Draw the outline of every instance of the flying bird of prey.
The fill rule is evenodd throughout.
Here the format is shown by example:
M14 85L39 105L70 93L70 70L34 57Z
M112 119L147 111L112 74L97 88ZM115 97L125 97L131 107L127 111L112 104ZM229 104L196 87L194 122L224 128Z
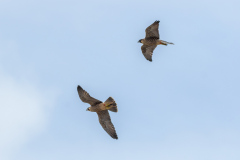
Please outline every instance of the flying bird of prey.
M114 139L118 139L115 129L111 121L111 119L108 110L112 111L113 112L118 112L117 105L112 97L109 97L103 104L103 102L92 97L84 90L83 90L81 86L78 85L77 90L80 98L83 102L88 103L91 105L91 106L87 108L87 111L96 112L98 115L99 121L104 130Z
M147 60L152 61L152 57L154 49L158 46L156 45L165 45L165 46L169 44L173 44L173 43L160 40L159 31L158 32L159 22L161 21L156 21L148 27L147 26L146 31L145 29L146 35L144 39L141 39L137 42L144 44L141 47L142 52L144 56Z

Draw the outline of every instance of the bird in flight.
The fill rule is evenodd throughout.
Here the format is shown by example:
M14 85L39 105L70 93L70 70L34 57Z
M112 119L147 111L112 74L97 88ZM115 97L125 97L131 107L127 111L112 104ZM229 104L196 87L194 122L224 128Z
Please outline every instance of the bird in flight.
M118 137L115 129L113 124L112 124L110 116L108 110L112 111L113 112L117 112L118 110L117 105L116 103L112 97L109 97L103 104L103 102L92 97L84 90L83 90L81 86L78 85L77 89L80 99L85 103L89 103L91 106L87 108L87 111L96 112L98 115L99 121L103 129L114 139L118 139Z
M173 43L160 40L159 31L158 32L159 22L161 21L156 21L148 27L147 26L146 31L145 29L146 35L144 39L141 39L137 42L144 44L141 47L142 52L144 56L147 60L152 61L152 57L154 49L158 46L156 45L165 45L165 46L169 44L173 44Z

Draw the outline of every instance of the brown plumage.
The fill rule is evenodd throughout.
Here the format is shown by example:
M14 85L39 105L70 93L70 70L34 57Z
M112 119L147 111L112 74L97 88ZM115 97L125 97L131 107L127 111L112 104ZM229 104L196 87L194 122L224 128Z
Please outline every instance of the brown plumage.
M173 43L160 40L159 31L158 32L159 22L161 21L155 21L155 22L148 27L147 27L145 31L146 33L145 39L140 39L138 42L143 44L141 48L142 52L144 56L147 60L152 61L152 57L154 49L158 46L156 45L162 45L173 44Z
M115 129L111 121L110 114L109 116L108 110L115 112L117 112L117 105L113 98L111 97L109 97L103 104L103 102L92 97L84 90L83 90L81 86L78 86L77 89L79 96L82 101L86 103L89 103L91 106L87 108L87 111L95 112L98 114L99 120L100 123L103 128L112 138L117 139L118 139Z
M103 110L98 112L97 112L99 119L99 121L104 130L113 138L116 139L118 139L118 137L114 127L111 121L111 120L108 110Z

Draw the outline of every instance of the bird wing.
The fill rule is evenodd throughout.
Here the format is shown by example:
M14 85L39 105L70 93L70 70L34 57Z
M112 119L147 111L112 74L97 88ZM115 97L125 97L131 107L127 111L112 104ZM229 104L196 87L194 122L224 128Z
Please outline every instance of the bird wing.
M159 35L158 26L159 28L159 22L161 21L155 21L155 22L148 27L147 27L145 31L146 33L145 39L150 38L155 38L159 39L160 38Z
M82 89L82 87L78 85L77 90L80 98L83 102L88 103L92 106L92 105L96 105L97 104L102 103L102 102L90 96L86 91Z
M108 110L104 110L97 112L99 119L99 121L104 130L114 139L118 139L118 137L113 124L112 124L110 116Z
M144 56L147 60L152 61L152 57L154 49L158 46L156 45L149 46L147 45L142 45L141 48L142 52Z

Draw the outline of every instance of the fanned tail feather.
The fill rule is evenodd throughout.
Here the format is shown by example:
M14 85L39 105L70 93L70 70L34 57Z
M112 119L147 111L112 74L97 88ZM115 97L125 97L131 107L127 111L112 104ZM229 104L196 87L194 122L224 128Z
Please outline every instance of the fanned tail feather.
M113 112L118 112L117 104L116 104L115 100L111 97L109 97L104 103L106 106L106 108L109 108L107 109Z
M109 109L110 111L114 112L118 112L118 110L117 106L113 106L113 107Z

